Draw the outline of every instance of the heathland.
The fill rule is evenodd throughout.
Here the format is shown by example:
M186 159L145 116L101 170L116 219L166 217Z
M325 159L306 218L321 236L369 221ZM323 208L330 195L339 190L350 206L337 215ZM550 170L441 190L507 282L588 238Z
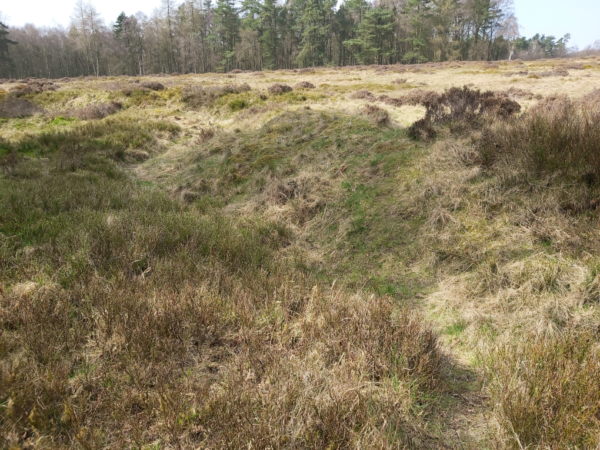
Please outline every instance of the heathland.
M364 66L175 76L5 80L0 86L0 441L3 448L257 449L442 448L585 449L600 446L600 316L597 309L600 290L600 57L531 61L429 63L421 65Z

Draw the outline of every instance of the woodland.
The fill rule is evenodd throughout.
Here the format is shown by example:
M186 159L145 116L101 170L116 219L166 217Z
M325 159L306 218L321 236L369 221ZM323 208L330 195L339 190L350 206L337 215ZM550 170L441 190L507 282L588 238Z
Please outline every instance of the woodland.
M259 70L378 64L410 64L459 60L497 60L513 58L529 59L565 56L570 35L559 38L537 34L530 39L521 37L511 0L384 0L373 4L365 0L348 0L342 3L331 0L299 0L280 2L273 0L218 0L214 2L207 0L162 0L150 16L140 13L129 15L122 13L117 18L102 18L92 3L78 0L67 27L37 27L31 24L11 29L0 23L0 76L5 78L143 75L155 74L225 72L233 70Z

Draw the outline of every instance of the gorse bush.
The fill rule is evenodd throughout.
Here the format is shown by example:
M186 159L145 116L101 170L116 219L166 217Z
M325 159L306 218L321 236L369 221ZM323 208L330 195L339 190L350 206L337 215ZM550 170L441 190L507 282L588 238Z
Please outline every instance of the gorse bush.
M500 160L519 161L523 168L536 174L549 174L559 172L568 176L590 175L596 178L600 175L600 111L587 101L575 101L565 98L559 98L544 101L529 110L521 116L508 121L492 124L485 129L479 143L481 154L486 164L491 165Z

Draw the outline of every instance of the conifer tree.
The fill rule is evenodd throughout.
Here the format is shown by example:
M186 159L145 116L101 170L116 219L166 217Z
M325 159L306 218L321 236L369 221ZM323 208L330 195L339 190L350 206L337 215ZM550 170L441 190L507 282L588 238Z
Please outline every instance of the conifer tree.
M215 29L213 36L213 40L220 55L220 60L219 67L220 71L227 71L231 69L233 64L233 59L235 55L234 51L234 47L239 37L240 23L240 19L237 8L235 6L234 0L218 0L214 13Z
M363 64L384 64L388 63L392 55L393 47L392 36L393 38L394 20L393 13L389 10L381 8L376 8L368 11L364 16L364 20L360 23L357 34L357 38L345 41L344 45L355 50L357 55L357 59Z
M9 50L9 46L18 44L16 42L8 38L9 30L8 26L1 22L0 23L0 75L5 76L9 76L9 74L14 68L13 63L10 57Z

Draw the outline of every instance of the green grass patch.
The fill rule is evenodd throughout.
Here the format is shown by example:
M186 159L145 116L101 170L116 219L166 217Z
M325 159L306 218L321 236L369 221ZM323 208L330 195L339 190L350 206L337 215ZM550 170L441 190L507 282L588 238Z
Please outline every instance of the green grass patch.
M248 108L249 104L246 100L240 99L231 100L228 104L229 109L233 112L235 112Z
M51 125L62 126L67 125L74 121L75 120L74 118L58 116L50 122Z

